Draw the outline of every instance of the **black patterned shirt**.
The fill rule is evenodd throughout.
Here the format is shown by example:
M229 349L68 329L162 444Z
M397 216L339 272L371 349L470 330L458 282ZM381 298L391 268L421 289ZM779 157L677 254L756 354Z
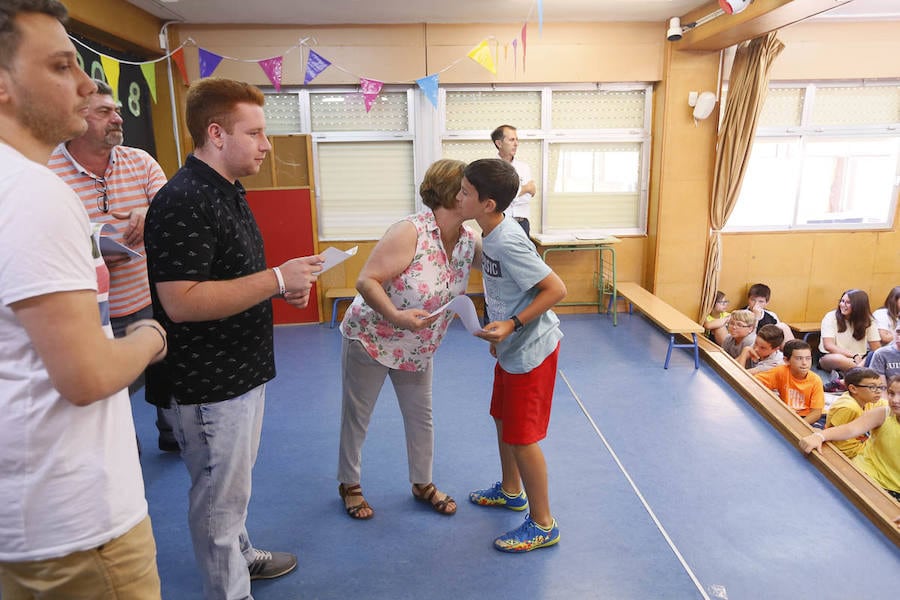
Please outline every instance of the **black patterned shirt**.
M174 323L164 311L155 288L158 282L231 280L267 269L262 236L245 198L245 192L239 181L232 184L204 162L190 154L181 170L156 194L146 217L144 236L154 315L167 331L169 351L165 359L149 368L147 374L147 400L165 408L174 397L180 405L223 401L239 396L275 377L271 301L267 300L233 316L213 321Z

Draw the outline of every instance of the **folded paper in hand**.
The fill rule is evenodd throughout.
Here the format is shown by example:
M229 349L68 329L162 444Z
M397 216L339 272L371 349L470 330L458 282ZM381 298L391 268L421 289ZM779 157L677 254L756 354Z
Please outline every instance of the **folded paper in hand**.
M107 235L103 235L104 232L110 233L115 232L115 227L108 223L92 223L92 232L97 241L100 252L104 256L128 255L130 259L141 258L142 255L129 247L116 241Z
M454 312L459 316L463 324L467 330L474 335L482 330L480 322L472 300L466 295L461 295L452 299L451 301L430 314L429 316L434 316L446 310Z
M333 247L329 247L319 254L325 258L322 269L315 274L320 275L326 271L350 258L356 254L358 250L358 246L355 246L345 251Z

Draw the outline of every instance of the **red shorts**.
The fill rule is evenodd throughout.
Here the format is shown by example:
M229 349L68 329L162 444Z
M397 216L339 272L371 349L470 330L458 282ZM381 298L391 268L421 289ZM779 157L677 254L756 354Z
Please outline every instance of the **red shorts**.
M507 373L497 362L495 367L493 391L490 409L490 415L502 423L502 442L515 445L525 445L535 443L545 438L549 422L556 377L559 349L558 344L556 349L537 367L526 373L518 374Z

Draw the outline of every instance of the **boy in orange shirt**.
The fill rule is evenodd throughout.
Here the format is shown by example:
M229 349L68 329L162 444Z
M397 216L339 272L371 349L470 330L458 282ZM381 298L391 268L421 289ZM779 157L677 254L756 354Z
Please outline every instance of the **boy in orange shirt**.
M754 376L768 388L778 393L779 397L810 425L816 423L822 415L824 404L824 392L822 380L817 374L810 372L812 360L811 348L808 343L796 339L785 342L783 351L785 363L768 371L758 373Z

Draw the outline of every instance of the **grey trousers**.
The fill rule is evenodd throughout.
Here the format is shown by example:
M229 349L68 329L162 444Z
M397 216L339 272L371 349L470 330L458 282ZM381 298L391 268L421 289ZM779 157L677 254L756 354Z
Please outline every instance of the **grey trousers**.
M410 483L426 484L432 482L432 473L434 440L432 414L432 361L425 371L415 372L388 368L370 357L360 342L344 338L342 344L342 412L339 456L337 478L340 483L351 484L360 483L362 450L371 416L386 377L390 378L397 396L404 423Z

